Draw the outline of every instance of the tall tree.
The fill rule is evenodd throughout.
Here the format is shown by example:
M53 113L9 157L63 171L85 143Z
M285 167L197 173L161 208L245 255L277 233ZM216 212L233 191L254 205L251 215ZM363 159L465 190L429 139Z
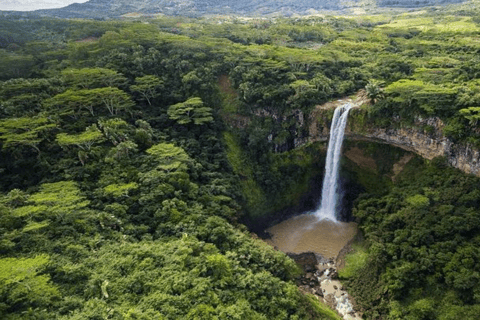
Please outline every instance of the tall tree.
M3 148L14 148L21 145L33 147L39 154L40 152L38 145L44 138L43 134L57 126L46 117L42 116L36 117L11 118L0 121L0 140L3 140Z
M91 89L101 87L119 87L125 84L127 80L122 74L110 69L102 68L84 68L80 69L66 69L62 71L62 75L66 82L72 86L76 87L80 89Z
M163 81L159 77L152 75L147 75L142 77L137 77L135 80L135 85L130 86L130 90L133 92L137 92L142 98L142 99L147 101L147 102L151 107L151 99L158 97L163 86Z
M200 97L196 97L186 100L188 101L183 102L173 105L168 108L167 112L171 120L176 120L178 124L188 124L192 122L196 125L202 125L209 122L213 121L212 113L212 109L204 106L203 102Z

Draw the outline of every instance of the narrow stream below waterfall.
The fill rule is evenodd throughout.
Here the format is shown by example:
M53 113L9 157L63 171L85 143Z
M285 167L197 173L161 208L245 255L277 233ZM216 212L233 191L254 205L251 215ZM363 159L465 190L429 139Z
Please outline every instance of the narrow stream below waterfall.
M354 237L357 232L357 224L352 222L347 223L341 222L334 222L327 220L318 220L313 214L303 214L284 221L266 230L272 237L265 241L283 252L300 253L311 251L319 254L327 259L335 259L342 248Z
M297 281L299 286L302 291L314 294L315 296L340 314L344 320L356 320L361 319L361 315L355 310L350 297L341 284L336 278L337 272L335 261L340 252L357 233L357 224L352 222L348 223L340 222L333 222L329 220L319 220L314 214L303 214L289 219L271 227L266 230L272 238L264 240L284 253L294 253L299 254L307 252L313 252L323 257L314 269L308 272Z

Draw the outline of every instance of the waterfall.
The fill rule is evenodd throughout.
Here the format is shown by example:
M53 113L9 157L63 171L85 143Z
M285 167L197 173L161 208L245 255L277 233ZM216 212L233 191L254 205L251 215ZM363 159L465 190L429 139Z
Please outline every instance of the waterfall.
M322 197L321 204L314 214L319 219L327 219L336 222L336 209L338 197L337 188L340 156L348 114L349 110L353 107L350 103L344 105L335 109L330 130L330 136L328 146L327 156L325 168L325 174L322 189Z

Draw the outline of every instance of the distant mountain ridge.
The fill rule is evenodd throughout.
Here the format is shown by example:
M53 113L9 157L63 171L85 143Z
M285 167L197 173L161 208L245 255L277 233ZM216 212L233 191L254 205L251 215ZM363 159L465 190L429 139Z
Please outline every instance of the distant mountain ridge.
M146 15L162 14L169 15L179 15L193 17L209 15L234 15L247 16L270 15L276 14L284 16L313 14L319 11L332 10L341 10L351 8L376 5L380 7L411 7L411 8L452 3L460 3L464 0L349 0L261 0L136 0L91 0L82 4L76 3L59 9L38 10L34 13L44 16L54 16L62 18L117 18L130 13L138 13Z

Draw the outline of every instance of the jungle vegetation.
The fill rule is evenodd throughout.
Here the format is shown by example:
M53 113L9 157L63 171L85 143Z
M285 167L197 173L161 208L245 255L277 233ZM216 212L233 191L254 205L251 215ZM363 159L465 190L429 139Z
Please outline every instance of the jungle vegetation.
M299 202L313 175L321 174L323 158L320 145L310 144L294 149L296 135L306 128L298 123L318 104L366 89L373 103L366 110L364 122L377 126L412 126L418 117L438 117L445 124L444 135L458 142L480 147L480 132L477 127L480 108L480 22L476 8L461 6L416 14L345 17L326 16L297 19L193 19L164 17L159 19L96 21L2 17L0 23L0 316L5 319L335 319L334 313L300 293L292 281L300 272L292 260L257 239L244 226ZM351 271L343 275L368 319L452 319L462 313L465 320L478 313L480 285L478 250L479 223L478 180L446 167L441 158L428 163L418 159L391 188L359 196L354 211L366 238Z

